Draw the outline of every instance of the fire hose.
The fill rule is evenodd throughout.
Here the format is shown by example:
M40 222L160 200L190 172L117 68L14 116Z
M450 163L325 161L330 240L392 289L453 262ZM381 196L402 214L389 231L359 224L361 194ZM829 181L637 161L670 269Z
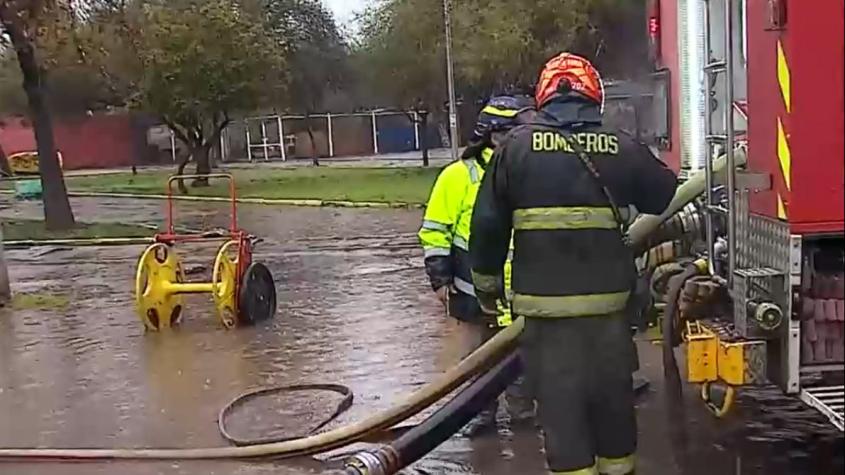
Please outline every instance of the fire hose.
M289 441L300 437L294 436L280 438L268 437L257 439L245 439L232 435L226 426L226 422L229 416L234 410L250 401L258 398L281 393L307 392L331 392L344 396L335 411L331 415L309 431L308 435L314 434L335 420L352 406L354 399L354 395L349 387L336 384L311 384L303 385L286 386L262 389L245 393L235 398L220 411L218 418L218 430L222 437L235 446L251 446Z
M355 455L346 462L344 475L381 475L394 474L429 453L459 430L494 399L505 390L508 385L519 376L521 369L521 360L514 351L491 370L481 376L426 420L397 439L374 452L361 452Z
M520 317L508 328L502 331L453 368L391 408L359 422L321 433L299 438L255 445L186 449L46 449L40 448L0 449L0 461L45 461L170 460L215 460L248 459L271 457L278 459L311 455L337 449L385 432L397 424L418 414L474 377L483 374L498 364L511 358L518 338L524 327L524 320ZM698 197L704 190L704 177L700 172L682 185L667 210L661 216L644 216L633 224L629 230L630 241L634 247L646 245L648 237L660 229L661 225ZM723 158L714 162L714 171L724 170L727 161ZM745 153L737 153L737 165L745 162ZM225 416L229 407L240 403L236 402L226 407L221 415ZM230 440L237 443L236 439L230 436ZM417 457L424 455L416 452Z

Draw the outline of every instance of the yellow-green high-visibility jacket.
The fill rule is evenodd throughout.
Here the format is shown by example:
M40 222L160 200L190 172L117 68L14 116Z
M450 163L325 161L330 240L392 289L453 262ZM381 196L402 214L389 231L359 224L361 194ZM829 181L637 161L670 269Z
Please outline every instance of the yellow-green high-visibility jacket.
M444 286L452 285L457 293L450 301L450 314L458 319L470 321L480 318L481 312L475 294L469 257L470 227L476 198L485 170L476 159L464 159L451 164L442 171L433 188L426 210L419 237L425 252L426 271L431 281L432 288L436 290ZM500 326L507 326L511 323L510 306L503 302L499 306L499 314L498 322ZM510 259L504 266L504 277L506 288L510 289ZM493 155L493 150L488 148L482 152L481 160L488 164Z

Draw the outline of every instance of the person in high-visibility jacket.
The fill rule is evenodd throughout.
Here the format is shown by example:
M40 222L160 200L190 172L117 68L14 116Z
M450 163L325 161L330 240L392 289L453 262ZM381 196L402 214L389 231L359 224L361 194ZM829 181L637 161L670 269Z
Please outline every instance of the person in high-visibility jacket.
M503 328L512 324L510 305L505 296L498 301L495 318L486 316L482 311L475 296L469 259L470 226L473 209L479 186L492 157L497 142L503 140L508 131L533 112L534 99L527 96L499 96L491 99L481 111L470 143L460 160L447 166L438 177L429 199L419 237L425 252L425 265L433 290L444 305L449 316L456 320L456 331L461 342L459 350L463 356L467 356ZM523 423L533 418L533 400L522 394L520 380L505 392L512 423ZM498 404L494 403L464 428L464 435L472 436L495 428ZM510 261L503 265L504 283L509 289Z
M480 305L492 316L502 295L501 270L513 242L513 286L511 302L514 314L525 318L525 329L519 345L528 387L537 402L537 418L545 436L547 462L554 475L627 475L634 474L637 433L632 375L637 365L629 315L629 300L636 280L633 252L627 244L625 210L629 205L646 214L662 214L673 198L678 183L675 174L632 136L602 123L604 91L599 73L587 59L565 52L547 63L535 90L538 110L532 123L513 129L504 143L500 145L479 189L471 226L472 240L470 244L473 282Z

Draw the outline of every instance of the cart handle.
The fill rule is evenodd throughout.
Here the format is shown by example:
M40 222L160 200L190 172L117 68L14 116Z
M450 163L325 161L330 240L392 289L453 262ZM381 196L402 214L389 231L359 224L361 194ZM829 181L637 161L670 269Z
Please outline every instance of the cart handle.
M168 203L166 224L169 235L175 235L174 214L173 183L180 180L205 179L221 179L228 180L229 184L231 201L231 211L230 232L234 233L238 233L237 210L237 195L235 179L232 174L215 174L201 175L194 174L190 175L174 175L170 176L167 182L167 199Z

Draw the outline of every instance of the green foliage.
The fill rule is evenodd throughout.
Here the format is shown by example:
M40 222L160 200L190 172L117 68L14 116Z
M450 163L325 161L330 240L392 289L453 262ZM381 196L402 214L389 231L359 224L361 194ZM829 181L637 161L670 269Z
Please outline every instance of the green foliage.
M134 107L157 114L170 124L189 145L196 147L215 134L228 119L231 112L251 111L280 92L279 87L285 83L279 80L283 65L270 40L265 34L262 18L243 9L236 0L166 0L143 4L137 37L129 39L138 59L140 76L134 81L137 89L131 103Z
M562 51L573 51L590 57L607 76L634 75L636 69L645 66L644 0L453 0L453 37L457 87L464 97L469 98L483 96L510 86L533 84L544 61ZM442 2L429 0L381 0L365 13L356 57L375 87L393 101L407 105L423 95L428 103L438 103L445 98L445 62L443 42L444 34Z
M277 45L276 49L284 58L288 67L289 91L288 104L296 110L308 113L319 108L326 93L339 88L349 79L347 47L338 29L333 16L326 8L320 0L261 0L267 19L267 24Z
M379 99L405 106L414 105L418 103L437 104L445 95L446 83L442 2L430 0L382 0L369 8L362 18L361 35L357 48L358 71Z
M22 88L22 78L14 51L10 49L6 49L0 56L0 113L5 114L24 115L27 111L28 106L26 96Z
M328 95L356 93L360 105L406 107L424 104L436 114L446 97L443 13L442 0L375 0L359 20L360 30L350 48L322 0L41 0L44 9L34 30L46 76L51 107L61 113L121 105L161 116L175 128L180 138L192 147L208 142L230 114L283 108L306 115L326 107ZM454 53L458 94L469 102L510 86L532 84L545 60L564 49L591 57L606 77L632 76L646 68L645 0L453 0ZM0 109L21 110L25 105L18 87L21 80L7 52L0 62Z
M58 114L78 114L89 110L122 103L122 98L108 88L96 70L87 65L85 51L80 45L83 15L78 6L87 4L65 0L41 0L17 3L28 6L19 18L26 21L24 27L29 37L33 38L41 73L41 79L47 86L43 91L52 111ZM28 105L21 85L23 80L14 50L10 48L0 49L0 113L18 115L28 114Z
M537 0L530 2L515 2L503 0L474 0L457 3L455 13L456 61L460 76L466 81L488 91L518 83L529 84L534 80L544 60L565 49L569 49L586 24L587 9L591 0Z

